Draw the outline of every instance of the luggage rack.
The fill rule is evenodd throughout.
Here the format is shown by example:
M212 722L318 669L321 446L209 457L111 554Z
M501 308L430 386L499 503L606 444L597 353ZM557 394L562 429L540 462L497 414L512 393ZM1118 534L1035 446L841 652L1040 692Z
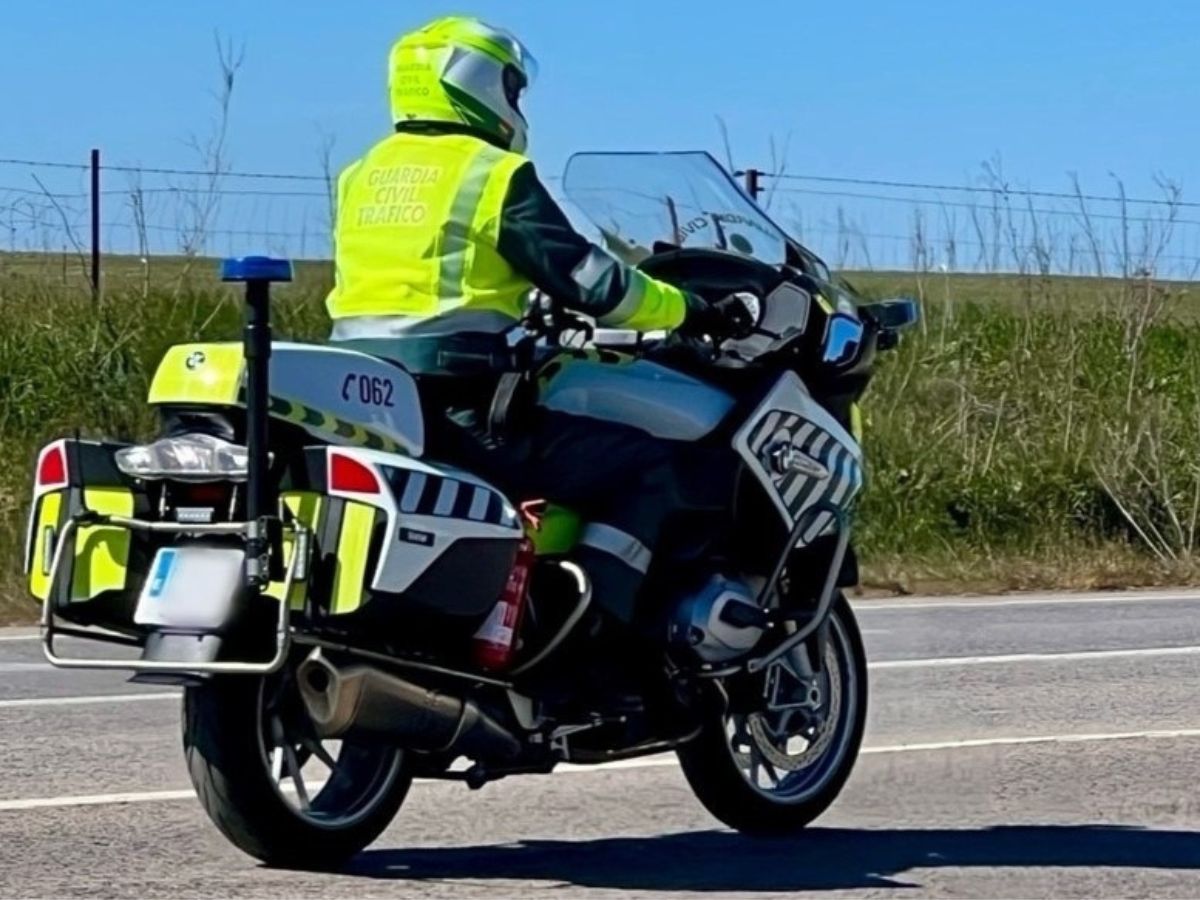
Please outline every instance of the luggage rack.
M48 574L49 586L43 605L41 625L43 652L48 662L60 668L125 670L137 673L237 674L262 675L276 672L286 662L292 645L290 625L290 593L295 581L306 579L311 533L302 523L293 520L286 523L293 537L293 551L286 567L276 623L274 655L266 662L99 659L60 656L54 649L55 636L71 636L118 645L144 647L147 641L105 632L61 627L54 622L54 595L65 553L76 530L83 526L104 525L152 533L240 537L245 544L244 583L247 590L260 596L269 582L269 523L278 522L268 490L269 361L271 356L270 285L293 280L291 262L267 257L251 256L224 260L221 265L222 282L245 284L243 351L246 362L245 392L247 468L247 521L201 524L158 522L86 510L68 520L58 537Z
M273 673L282 667L288 657L292 643L290 623L290 594L295 583L307 579L306 566L302 567L301 560L307 560L311 534L301 523L293 521L288 524L293 536L293 550L285 570L275 629L275 652L269 660L261 662L237 661L182 661L76 657L60 655L54 648L55 637L72 637L121 646L144 647L145 640L105 630L67 627L56 623L54 612L55 587L58 583L64 556L72 544L71 539L77 529L84 526L101 525L153 533L243 537L249 544L262 532L262 526L256 522L189 524L158 522L88 511L69 519L58 537L48 575L50 587L43 602L41 621L41 639L44 656L55 667L67 669L123 670L138 673L171 673L264 675Z

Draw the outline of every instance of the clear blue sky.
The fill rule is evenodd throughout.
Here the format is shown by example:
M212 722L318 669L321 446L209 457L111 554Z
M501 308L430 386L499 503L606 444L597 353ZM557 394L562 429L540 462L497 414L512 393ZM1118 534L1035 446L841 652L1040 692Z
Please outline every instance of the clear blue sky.
M809 173L960 181L975 174L980 161L998 153L1013 180L1033 186L1062 187L1070 169L1099 189L1113 170L1139 189L1159 170L1194 187L1200 172L1200 4L1178 0L1012 0L1002 3L861 0L826 3L743 0L739 2L548 2L481 0L467 6L430 2L272 0L165 3L148 0L62 0L6 3L0 30L0 156L79 159L95 144L111 162L195 164L184 138L207 120L215 71L212 34L214 27L246 43L246 62L235 103L232 157L237 167L313 171L320 128L337 135L336 158L343 162L388 129L384 62L390 42L405 29L448 12L474 12L521 35L541 62L541 77L526 104L533 122L531 151L545 172L557 172L572 149L717 147L716 114L728 120L739 165L765 163L768 137L792 135L791 168Z

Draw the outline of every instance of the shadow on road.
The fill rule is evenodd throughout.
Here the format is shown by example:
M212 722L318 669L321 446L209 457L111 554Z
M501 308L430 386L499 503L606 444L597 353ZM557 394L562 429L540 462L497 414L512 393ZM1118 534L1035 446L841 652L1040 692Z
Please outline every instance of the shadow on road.
M1006 826L984 829L896 830L811 829L800 838L788 840L757 840L715 831L592 840L538 840L515 844L405 850L371 850L359 856L346 871L353 876L415 880L492 879L548 881L593 888L651 891L795 891L917 886L898 877L912 869L948 867L1121 867L1167 869L1200 869L1200 832L1164 831L1105 825L1081 826Z

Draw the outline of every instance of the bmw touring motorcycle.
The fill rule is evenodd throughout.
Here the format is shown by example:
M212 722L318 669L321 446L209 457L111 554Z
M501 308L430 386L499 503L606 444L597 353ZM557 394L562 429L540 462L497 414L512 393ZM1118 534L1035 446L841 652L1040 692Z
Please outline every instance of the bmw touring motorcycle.
M136 681L184 685L183 746L196 793L215 824L239 849L268 862L306 867L334 866L375 840L395 816L414 778L460 780L473 789L503 777L674 751L698 799L721 821L750 834L796 832L831 805L852 770L865 726L867 675L861 636L840 587L856 582L849 513L864 480L857 405L876 358L918 314L910 300L865 305L813 255L786 236L707 154L578 154L567 167L565 190L615 252L651 274L715 300L739 289L760 298L757 328L743 339L603 334L543 303L513 335L515 376L545 408L624 422L665 438L726 447L739 479L717 537L691 549L686 571L650 572L648 584L679 587L646 600L662 624L636 697L577 692L591 596L587 574L570 561L581 518L567 509L538 505L428 456L417 381L395 362L346 349L270 341L269 283L290 278L289 264L259 257L225 262L224 279L246 284L244 342L176 346L167 352L150 385L149 400L161 413L161 436L144 446L66 438L39 452L26 558L31 592L42 604L44 653L57 667L132 670ZM86 655L67 655L61 637L89 640ZM670 539L687 546L686 521Z

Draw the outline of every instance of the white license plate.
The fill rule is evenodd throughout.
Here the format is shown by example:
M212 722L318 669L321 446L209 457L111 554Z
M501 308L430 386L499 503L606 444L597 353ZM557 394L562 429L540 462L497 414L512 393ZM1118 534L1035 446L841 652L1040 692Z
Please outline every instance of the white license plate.
M139 598L133 621L140 625L175 627L189 629L213 629L224 625L230 618L234 603L242 588L245 554L241 549L198 546L160 548L156 554Z

